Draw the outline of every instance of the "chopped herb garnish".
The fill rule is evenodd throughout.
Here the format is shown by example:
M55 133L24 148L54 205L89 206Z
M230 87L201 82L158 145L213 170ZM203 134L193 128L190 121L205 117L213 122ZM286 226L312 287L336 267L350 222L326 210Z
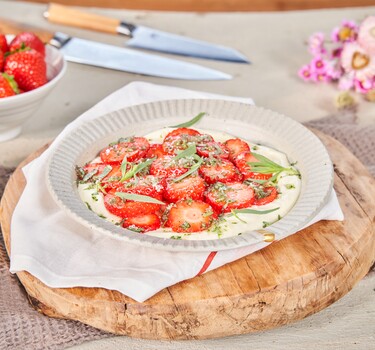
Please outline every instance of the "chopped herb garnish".
M181 240L182 238L182 236L174 236L174 235L170 237L170 239Z
M284 186L288 189L295 189L295 185L293 184L287 184Z
M129 226L126 228L128 229L135 232L139 233L143 233L144 231L144 229L133 225Z
M91 196L93 200L97 202L98 200L98 196L97 198L98 194L99 193L91 193Z
M98 214L99 217L103 219L107 219L107 217L102 214Z
M191 225L186 221L184 222L180 225L181 230L182 229L185 230L185 231L191 227Z
M138 202L151 203L164 205L165 203L154 198L149 196L136 194L132 193L117 192L114 194L122 199L128 200L132 200Z
M201 113L200 113L195 117L189 121L184 123L172 126L169 127L173 128L176 128L189 127L197 123L197 122L207 113L203 112Z
M251 148L254 150L258 150L259 147L255 145Z
M263 226L261 227L265 228L271 225L271 223L269 222L263 221Z
M85 202L86 205L88 209L92 211L92 209L89 203L87 202Z
M277 219L272 222L269 222L263 221L263 228L265 228L275 223L280 220L281 220L282 216L281 218L281 215L278 215Z

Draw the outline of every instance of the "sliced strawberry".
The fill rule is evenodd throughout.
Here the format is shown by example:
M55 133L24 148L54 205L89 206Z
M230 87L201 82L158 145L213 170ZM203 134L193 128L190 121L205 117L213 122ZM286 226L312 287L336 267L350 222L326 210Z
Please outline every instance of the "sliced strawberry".
M139 202L128 200L123 199L111 193L109 193L104 196L104 204L106 208L109 212L122 218L126 218L140 216L148 214L153 214L157 212L161 209L161 205L152 203Z
M163 149L165 153L170 154L175 154L179 151L187 148L194 143L197 147L198 146L202 145L208 142L214 142L212 136L205 134L192 135L188 134L181 134L173 136L169 136L164 139L163 145Z
M175 182L171 179L167 180L166 185L163 196L166 201L175 203L175 202L189 198L195 200L203 200L203 195L205 190L205 186L204 181L199 175L194 176L192 175L185 178L178 182Z
M5 59L4 53L0 48L0 72L4 71L3 70L4 63Z
M248 144L242 140L238 138L234 139L231 139L227 140L224 144L227 148L229 151L229 158L232 162L240 153L245 152L249 152L250 148Z
M159 216L155 214L145 214L145 215L133 217L126 218L123 222L123 227L137 232L142 233L158 229L161 225Z
M12 83L12 77L11 77L5 73L0 73L0 98L9 97L9 96L13 96L16 94L13 88ZM14 80L13 83L15 83Z
M127 180L123 182L116 188L116 192L132 193L142 195L144 195L155 198L162 201L162 195L164 191L164 183L163 179L157 177L152 175L149 175L144 177L138 177Z
M242 152L244 153L240 153L235 159L234 162L237 167L243 175L244 176L244 180L249 179L253 179L266 180L272 177L272 172L271 174L267 174L257 173L251 171L251 166L247 163L252 162L258 162L258 160L249 152Z
M110 164L120 164L126 156L128 162L132 162L138 160L142 158L146 155L148 150L150 146L146 138L142 137L129 137L131 138L120 139L118 143L111 145L100 152L100 156L103 162Z
M165 140L168 138L177 136L182 135L189 135L194 136L199 135L201 134L197 131L193 129L182 127L183 128L178 128L168 133L164 139Z
M173 232L180 232L187 233L196 232L208 229L212 224L216 217L216 215L210 205L202 201L195 201L188 199L189 200L180 201L173 205L169 212L168 219L165 226L172 228Z
M43 42L34 33L28 32L24 32L19 34L11 41L11 42L9 46L9 51L13 51L27 47L33 49L43 55L44 58L45 54L45 46Z
M30 50L22 51L13 53L6 57L4 67L4 71L10 75L14 76L15 81L18 83L19 88L25 91L33 90L47 83L47 68L45 60L43 55L36 51L32 49Z
M242 176L237 169L233 164L233 163L228 160L217 158L218 159L212 158L205 160L203 164L199 169L199 173L209 185L219 181L225 183L230 182L241 181Z
M189 170L193 163L183 158L176 161L173 160L174 156L164 156L155 160L151 165L150 170L150 174L166 178L175 178L183 174Z
M9 51L9 49L6 37L4 34L0 34L0 49L4 54Z
M254 190L250 187L245 184L238 182L230 183L226 184L218 182L209 187L206 193L206 200L214 209L218 213L225 212L229 212L233 209L245 208L249 207L254 204L255 197Z
M254 203L254 205L259 205L257 206L264 205L270 203L276 199L278 194L278 193L276 188L272 186L268 187L263 188L261 191L259 191L255 190L256 197Z
M198 146L197 149L197 153L202 157L209 158L207 157L219 158L228 159L229 157L229 151L226 147L226 146L221 143L215 142L208 142L206 143Z
M167 154L164 152L162 144L152 144L149 149L146 155L145 154L145 158L153 158L157 157L158 158L163 156Z

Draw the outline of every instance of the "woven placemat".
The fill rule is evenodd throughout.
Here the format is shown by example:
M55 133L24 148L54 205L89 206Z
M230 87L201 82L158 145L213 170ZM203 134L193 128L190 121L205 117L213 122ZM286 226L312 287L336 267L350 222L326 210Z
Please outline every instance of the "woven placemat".
M16 277L9 273L9 260L5 248L2 235L0 233L0 349L5 350L29 350L62 349L88 341L108 337L113 335L75 321L50 318L39 313L32 308L28 301L26 293ZM336 116L332 116L305 124L322 131L338 140L353 152L367 167L374 177L375 175L375 125L365 126L358 126L354 113L345 113ZM3 192L7 180L14 169L0 167L0 198Z

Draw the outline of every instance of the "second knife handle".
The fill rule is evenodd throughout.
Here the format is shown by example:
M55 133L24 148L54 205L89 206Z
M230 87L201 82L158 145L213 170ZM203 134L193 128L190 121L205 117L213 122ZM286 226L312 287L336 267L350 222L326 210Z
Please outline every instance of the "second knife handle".
M87 12L80 11L70 7L61 5L59 4L51 3L45 15L45 16L50 22L65 25L77 27L92 30L115 34L117 33L117 29L120 25L121 21L116 19Z

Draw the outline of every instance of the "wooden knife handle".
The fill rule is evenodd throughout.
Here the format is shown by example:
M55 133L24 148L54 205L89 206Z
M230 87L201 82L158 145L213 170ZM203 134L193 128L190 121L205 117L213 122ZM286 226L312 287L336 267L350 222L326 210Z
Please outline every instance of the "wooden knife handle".
M32 32L38 36L43 42L47 43L53 38L54 34L53 32L29 25L26 25L22 23L3 18L0 18L0 33L7 34L12 34L16 35L23 32Z
M54 3L50 3L47 11L45 14L45 16L50 22L65 25L77 27L92 30L100 31L113 34L117 34L117 29L121 22L120 20L107 17L91 13L85 12L66 6Z

